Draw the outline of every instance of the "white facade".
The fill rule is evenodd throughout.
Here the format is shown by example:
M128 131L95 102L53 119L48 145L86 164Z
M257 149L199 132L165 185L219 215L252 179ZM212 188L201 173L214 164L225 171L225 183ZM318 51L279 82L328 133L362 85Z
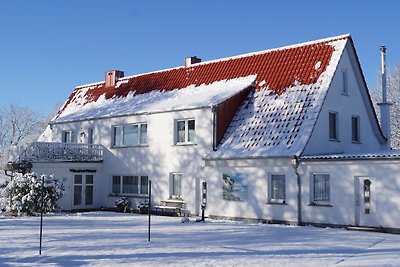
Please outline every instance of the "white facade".
M239 73L233 78L196 85L187 85L177 90L148 92L135 95L135 86L139 86L143 77L126 77L115 85L115 97L106 98L105 93L93 102L89 101L96 91L109 90L100 83L78 87L39 141L91 143L103 146L103 161L96 163L82 162L68 163L64 162L34 163L33 171L55 175L66 181L67 191L60 203L62 208L68 210L114 206L114 201L121 196L129 197L132 209L148 199L148 192L124 193L124 177L152 180L152 203L156 205L163 200L179 197L183 199L192 215L199 215L201 211L202 183L207 182L207 197L206 216L226 218L244 218L274 222L369 226L400 230L399 220L400 208L394 205L400 201L400 179L397 175L400 157L392 157L386 160L370 159L356 160L325 158L317 158L312 156L350 153L360 155L385 149L386 142L378 123L350 36L340 37L278 49L286 65L285 49L295 51L302 46L310 50L325 49L329 59L314 55L305 72L301 69L306 64L294 63L301 70L289 68L281 73L285 79L288 72L295 76L293 84L276 92L269 88L268 78L276 74L272 68L267 75L258 69L260 77L253 73ZM199 76L210 77L202 72L209 66L211 71L217 71L219 64L226 64L219 71L224 74L231 61L259 57L273 50L199 65ZM122 145L122 131L132 131L132 125L145 131L145 141L134 144ZM182 71L178 68L154 74L169 78L172 71L186 75L184 81L197 71L195 65ZM129 84L137 78L138 82L125 98L117 95L120 86ZM216 144L216 133L222 124L228 127L220 144ZM272 62L255 62L250 66L263 66ZM83 204L93 192L93 201L88 205ZM246 98L238 100L235 95L244 92ZM233 111L229 109L231 103L236 103ZM81 204L76 205L77 194ZM219 107L223 112L216 115ZM317 79L311 83L314 74ZM178 135L178 123L181 130Z
M335 74L332 79L330 86L312 134L308 143L302 155L313 155L335 153L360 153L380 150L386 145L380 134L376 119L368 94L368 90L363 82L363 78L359 68L357 68L355 55L348 44L338 64ZM329 132L329 113L335 113L337 116L337 138L334 140L330 139ZM359 122L359 141L352 141L352 117L358 118Z
M56 124L51 125L51 139L42 141L62 142L63 131L73 131L80 143L79 137L88 135L88 128L93 130L93 142L104 146L104 159L101 165L102 171L96 174L98 180L102 180L102 184L96 184L96 192L100 197L96 207L112 207L119 195L112 195L112 176L146 176L154 182L152 187L153 201L158 202L171 196L170 180L173 173L182 174L182 198L188 203L188 207L192 212L196 211L195 203L198 185L196 181L197 175L203 165L202 157L212 150L213 142L212 138L213 134L212 121L213 115L210 107L201 109L188 110L140 115L136 115L104 119ZM147 124L147 144L143 145L122 147L116 147L112 144L113 138L113 126L135 124L138 123ZM180 144L176 144L176 121L187 119L195 119L195 138L193 142ZM132 207L136 207L147 199L147 196L141 195L128 194L131 200ZM64 163L53 163L48 165L58 165L68 171ZM74 209L74 207L65 205L65 209ZM81 164L83 169L87 168L85 164ZM43 172L48 170L43 168ZM87 141L84 137L83 141Z

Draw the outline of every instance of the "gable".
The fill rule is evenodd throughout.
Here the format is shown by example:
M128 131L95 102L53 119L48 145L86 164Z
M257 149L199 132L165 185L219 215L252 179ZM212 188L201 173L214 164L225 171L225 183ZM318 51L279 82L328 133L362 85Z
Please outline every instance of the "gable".
M300 156L310 137L319 114L332 79L345 46L347 42L347 38L342 39L334 39L326 44L335 50L330 54L329 60L323 71L313 83L304 83L298 81L279 92L270 89L258 90L248 97L237 112L220 145L216 151L207 156L208 159L246 158L271 157ZM312 58L321 56L320 52L312 49L308 54L304 55ZM313 66L316 70L322 65L317 61ZM294 56L288 59L289 61L298 58Z

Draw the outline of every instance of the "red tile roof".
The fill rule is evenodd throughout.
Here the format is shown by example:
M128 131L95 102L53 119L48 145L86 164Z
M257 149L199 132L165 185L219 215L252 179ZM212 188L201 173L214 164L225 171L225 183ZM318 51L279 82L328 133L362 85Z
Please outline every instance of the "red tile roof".
M257 90L267 88L271 90L275 93L280 94L288 88L298 82L302 84L314 84L325 70L329 62L334 51L334 47L328 43L338 39L345 39L349 37L346 35L331 39L327 39L316 42L270 50L229 58L196 64L189 67L181 67L145 74L122 78L120 81L124 81L117 87L105 87L105 83L100 83L95 87L90 88L82 97L85 99L83 104L97 101L100 96L104 95L106 99L117 97L125 97L131 92L135 92L135 95L147 93L151 91L158 90L165 91L184 88L191 85L209 84L217 81L257 74L256 82ZM80 86L75 89L63 107L59 112L57 116L61 116L63 111L69 104L75 100L78 93L88 86ZM316 64L321 65L316 69Z
M277 156L287 156L300 155L308 142L340 58L349 39L350 35L345 35L327 39L228 58L200 63L187 67L181 67L128 77L121 78L115 87L106 88L104 82L77 87L59 112L55 120L62 120L64 109L68 114L75 109L97 101L106 99L125 98L129 95L129 103L133 105L140 105L140 99L146 98L145 94L153 91L162 92L178 89L183 90L188 87L213 84L219 81L248 77L255 77L255 90L249 94L234 116L217 150L209 155L208 158L260 157ZM204 86L200 90L216 90L210 87ZM73 107L67 111L69 104Z

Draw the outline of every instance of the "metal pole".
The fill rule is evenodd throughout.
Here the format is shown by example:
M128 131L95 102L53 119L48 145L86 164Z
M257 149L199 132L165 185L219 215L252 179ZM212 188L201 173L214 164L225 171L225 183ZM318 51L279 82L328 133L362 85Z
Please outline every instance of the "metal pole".
M149 192L148 209L148 241L150 241L151 237L151 186L152 188L151 184L151 180L149 180Z
M41 255L42 247L42 239L43 221L43 214L44 192L44 175L42 175L41 193L41 211L40 228L40 240L39 255Z

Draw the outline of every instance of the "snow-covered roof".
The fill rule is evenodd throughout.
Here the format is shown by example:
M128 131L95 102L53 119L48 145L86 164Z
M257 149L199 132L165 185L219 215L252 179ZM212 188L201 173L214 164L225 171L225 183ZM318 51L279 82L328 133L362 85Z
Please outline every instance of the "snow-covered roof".
M64 108L61 115L56 120L56 122L63 122L113 117L134 114L153 113L160 112L208 107L216 105L222 102L252 85L255 81L256 75L250 75L248 76L225 80L216 81L207 85L203 84L198 86L190 85L184 88L165 91L154 90L143 94L138 94L134 91L129 92L125 97L120 96L108 98L103 94L95 101L87 102L88 91L102 86L102 84L96 84L89 87L84 87L74 96L74 100Z
M266 80L257 80L259 86L262 86L262 90L256 90L241 106L232 121L218 149L205 158L210 159L219 159L245 157L249 158L283 156L300 156L310 137L328 89L348 39L350 39L349 35L332 38L278 50L280 54L275 56L270 68L274 68L274 73L278 73L278 84L271 86L270 75L265 75Z
M301 154L310 136L329 86L347 41L351 38L350 34L299 44L195 64L128 77L120 78L114 87L106 87L104 81L76 87L51 123L55 123L126 115L208 107L221 103L251 86L255 89L249 94L238 110L216 151L211 153L207 158L290 156Z
M400 159L400 150L390 150L388 151L380 151L365 153L354 153L338 154L316 155L302 156L301 159L304 160L357 160L378 159Z

